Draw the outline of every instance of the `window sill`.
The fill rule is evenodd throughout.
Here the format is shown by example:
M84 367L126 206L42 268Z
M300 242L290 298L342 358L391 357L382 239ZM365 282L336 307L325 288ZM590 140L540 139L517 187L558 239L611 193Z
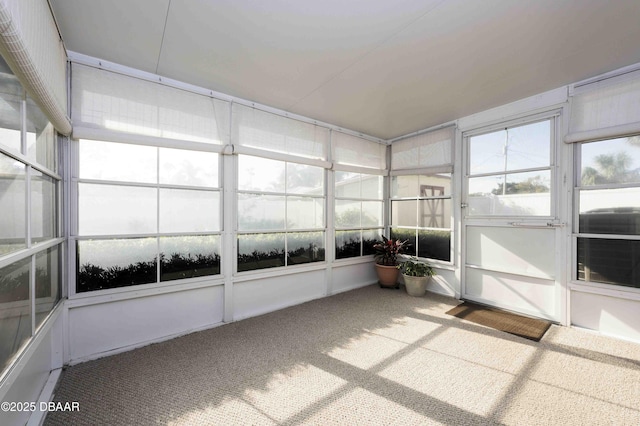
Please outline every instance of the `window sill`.
M621 299L633 300L640 301L640 289L636 288L614 285L593 283L581 281L571 281L568 286L571 291L613 297Z
M190 290L207 287L220 286L224 285L224 279L223 275L208 276L179 280L139 285L79 293L70 296L66 306L73 307L77 307L131 299Z
M289 275L327 269L328 263L326 260L321 262L316 262L292 266L282 266L270 268L260 269L249 271L244 271L236 273L233 278L234 283L237 283L249 281L253 281L258 279Z

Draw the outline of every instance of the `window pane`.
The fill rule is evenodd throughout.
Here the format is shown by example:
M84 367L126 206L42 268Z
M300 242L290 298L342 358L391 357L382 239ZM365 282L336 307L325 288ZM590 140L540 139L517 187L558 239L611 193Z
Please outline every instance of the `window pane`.
M631 137L581 144L581 158L582 166L581 175L582 186L590 186L606 184L631 183L640 183L640 136L635 136Z
M418 246L417 251L419 257L442 260L445 261L450 261L451 235L451 231L422 230L418 230Z
M0 127L0 143L3 147L11 149L16 152L20 152L21 140L21 131L17 130ZM9 126L10 124L6 123L2 123L1 126ZM0 111L4 111L7 107L3 108L0 105ZM4 95L0 93L0 96Z
M362 198L369 199L383 199L383 177L379 176L363 174L361 176L362 180L361 184L362 192Z
M287 172L286 187L286 192L290 194L321 195L324 195L324 169L320 167L291 163L287 163L286 168Z
M396 176L392 177L392 197L398 198L405 197L422 197L447 196L451 196L451 181L452 177L451 173L439 173L430 175L418 175Z
M359 227L361 219L361 201L341 200L335 200L335 226L344 228L355 227Z
M391 200L391 222L392 226L408 226L415 227L417 224L416 218L417 214L417 207L418 203L417 200L399 200L397 201Z
M324 198L298 197L289 196L287 199L287 229L302 229L323 228L324 210Z
M4 312L0 319L0 372L8 366L12 356L16 354L31 336L31 308L29 291L31 259L30 257L0 269L0 306Z
M286 237L287 239L287 265L292 265L324 261L325 257L324 232L303 232L301 233L288 233Z
M361 220L362 226L383 226L382 214L383 208L383 201L362 201L362 216Z
M211 235L209 236L194 236L160 237L160 281L166 281L212 275L220 274L220 237Z
M271 233L269 234L250 234L238 236L238 256L237 263L238 272L268 268L283 266L285 265L285 233Z
M396 198L405 197L417 197L420 195L419 184L420 184L418 175L408 175L404 176L391 176L391 196Z
M157 272L156 268L157 238L133 238L131 239L96 240L77 241L78 270L77 281L77 293L97 290L153 283L157 281Z
M214 232L220 230L220 194L216 191L188 190L176 189L160 189L160 232Z
M390 238L397 239L401 241L407 241L404 247L403 254L412 255L417 255L417 241L416 236L418 231L414 229L392 228Z
M238 194L238 226L239 230L285 230L285 214L286 204L284 196L259 195L249 194Z
M148 188L121 186L79 183L79 235L88 235L140 234L157 232L157 190L153 188Z
M380 229L373 229L371 230L363 230L362 235L363 255L371 255L375 254L375 250L373 246L378 242L382 240L381 236L384 230Z
M157 148L146 146L88 140L79 140L79 178L84 179L89 179L146 183L157 183Z
M469 141L470 153L470 174L488 173L542 167L548 167L550 164L551 120L510 128L486 134L471 137Z
M577 274L579 280L612 284L640 288L640 253L640 241L578 238L578 248L577 255L578 259Z
M27 107L27 127L26 131L27 153L27 157L36 162L56 172L57 147L54 126L49 122L47 118L37 105L32 100L28 98L26 103Z
M440 173L442 174L426 175L419 175L420 192L418 196L422 197L445 196L451 196L451 181L452 177L451 173Z
M51 248L36 255L36 275L35 279L36 305L36 327L38 327L55 306L60 299L61 295L60 272L60 263L58 246Z
M193 151L175 149L159 148L160 162L160 183L165 184L210 187L219 187L218 178L219 158L217 153Z
M27 215L25 201L26 185L25 183L26 173L24 164L0 153L0 213L0 256L26 247L26 217Z
M335 196L345 198L361 198L361 183L360 174L351 172L335 171Z
M427 200L418 200L420 210L418 224L419 227L437 228L445 228L449 229L451 226L451 199L427 199Z
M285 163L286 162L244 155L238 155L238 189L248 191L285 192Z
M640 235L640 187L626 188L599 190L586 190L580 191L580 205L579 232L584 233L635 235Z
M31 181L31 229L32 241L37 242L57 237L56 181L53 179L33 169L32 168Z
M468 210L470 215L494 215L517 216L550 216L551 212L550 181L550 171L540 171L536 172L519 173L485 177L469 178L469 189ZM506 178L506 189L504 184Z
M352 257L357 257L361 255L361 231L335 231L336 239L336 259L340 259Z
M21 152L21 115L21 107L24 92L20 83L10 70L6 63L0 56L0 76L2 80L0 87L0 145L10 149L16 152Z

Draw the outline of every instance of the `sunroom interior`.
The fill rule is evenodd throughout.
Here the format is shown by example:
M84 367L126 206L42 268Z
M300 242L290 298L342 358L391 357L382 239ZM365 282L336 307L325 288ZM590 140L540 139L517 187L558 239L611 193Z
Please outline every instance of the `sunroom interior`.
M159 1L0 0L0 352L2 401L41 401L50 399L63 366L73 365L376 284L372 246L384 235L410 242L407 254L428 261L437 271L427 289L438 297L468 300L640 344L640 44L640 4L635 1L409 1L393 6L381 0L359 5L328 3ZM0 412L1 424L25 424L31 412Z

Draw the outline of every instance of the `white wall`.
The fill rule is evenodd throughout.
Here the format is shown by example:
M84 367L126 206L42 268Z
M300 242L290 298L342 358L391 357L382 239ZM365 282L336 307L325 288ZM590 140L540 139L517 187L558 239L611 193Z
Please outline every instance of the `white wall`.
M233 286L233 319L237 320L259 315L326 296L326 270L303 271L289 270L285 270L274 276L265 276L265 272L257 274L247 274L238 277Z
M628 298L582 291L573 289L571 293L571 324L580 327L596 331L611 336L633 341L640 342L640 300L635 300Z
M154 342L163 340L193 331L204 329L222 323L224 294L222 285L215 285L157 294L146 294L130 296L126 293L120 294L118 300L97 297L71 300L67 301L68 317L68 353L66 361L72 363L120 352Z
M373 284L377 283L377 277L373 260L368 262L351 264L345 263L334 263L332 270L331 294L335 294Z

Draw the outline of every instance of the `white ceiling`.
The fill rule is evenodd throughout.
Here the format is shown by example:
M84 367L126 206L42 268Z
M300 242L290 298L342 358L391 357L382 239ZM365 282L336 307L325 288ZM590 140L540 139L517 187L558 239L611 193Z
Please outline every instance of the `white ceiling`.
M392 138L494 107L640 61L640 0L321 0L50 0L67 49L296 113L384 139Z

